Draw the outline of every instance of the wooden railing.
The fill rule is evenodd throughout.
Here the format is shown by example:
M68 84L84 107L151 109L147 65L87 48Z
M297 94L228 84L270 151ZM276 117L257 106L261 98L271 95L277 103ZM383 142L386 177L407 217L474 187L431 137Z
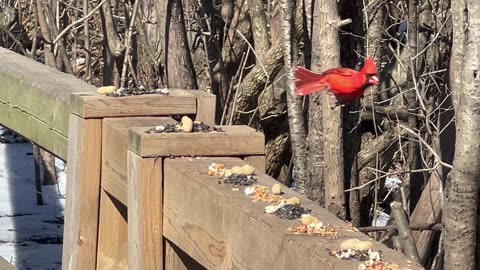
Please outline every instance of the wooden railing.
M303 196L285 187L283 196L300 198L303 206L310 209L324 223L338 229L342 233L339 238L331 239L327 237L289 233L286 228L298 225L298 220L288 220L264 213L266 202L254 202L241 190L237 191L222 181L223 177L207 175L208 166L213 162L222 163L229 167L248 163L255 167L258 184L271 187L277 181L265 174L264 135L247 126L223 126L224 132L214 133L145 133L147 129L158 125L176 122L175 116L187 116L213 125L215 113L215 96L202 91L170 89L170 95L149 95L125 97L108 97L97 94L94 87L72 77L4 49L0 49L0 124L12 129L67 162L67 189L64 230L63 269L321 269L357 269L359 262L339 259L329 254L327 249L338 249L341 241L351 238L369 239L366 235L350 229L347 224ZM404 255L373 241L375 248L383 252L385 261L412 269L422 268L408 261Z

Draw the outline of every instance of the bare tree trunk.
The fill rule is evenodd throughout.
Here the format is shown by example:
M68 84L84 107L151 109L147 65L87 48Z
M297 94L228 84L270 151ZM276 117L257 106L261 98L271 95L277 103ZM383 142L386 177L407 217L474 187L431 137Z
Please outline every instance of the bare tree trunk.
M456 100L454 104L456 121L456 145L453 168L447 180L444 217L443 221L445 228L445 269L461 269L470 270L475 268L477 206L480 172L480 135L479 131L480 127L480 29L480 2L476 0L469 0L465 1L453 1L452 9L453 13L454 35L453 65L456 69L451 71L451 85Z
M318 160L323 154L325 166L323 172L323 178L325 182L325 207L331 212L342 218L346 217L344 189L343 135L342 108L330 109L328 103L327 97L323 95L320 103L317 97L313 96L309 104L309 118L310 116L308 141L309 145L309 172L319 172L319 167ZM338 34L338 30L334 26L339 20L336 1L315 1L314 12L314 20L312 34L312 69L320 71L340 66L340 46ZM319 152L320 137L323 143L323 153ZM315 177L322 177L321 175L315 175ZM318 123L322 123L320 129ZM317 112L321 110L321 115ZM323 134L319 133L323 130Z
M305 184L308 180L306 156L306 136L303 118L302 99L294 96L295 86L295 79L293 66L298 65L296 34L294 33L295 29L295 18L294 14L296 14L295 10L302 9L302 4L296 5L295 0L282 0L283 21L282 22L285 70L287 75L287 81L286 85L287 91L287 101L289 120L290 132L290 136L293 158L293 174L295 189L302 194L305 193Z
M100 11L100 15L102 26L102 32L104 36L103 56L104 58L104 68L103 85L114 85L120 88L120 75L123 57L125 51L125 47L121 40L115 24L113 16L112 7L115 6L114 0L110 0L105 4L103 5Z
M33 149L34 169L35 184L36 190L36 197L37 205L43 205L43 196L41 178L41 172L40 174L41 168L41 162L40 149L37 145L33 144Z
M259 57L261 62L265 58L270 47L270 36L269 36L267 23L265 10L263 6L263 0L250 0L249 3L252 25L252 32L254 39L256 52Z
M43 174L43 185L53 185L58 183L57 170L56 172L55 161L55 157L50 153L42 149L40 149L41 159L42 157L42 161L41 163L44 169Z
M194 68L187 36L182 4L182 0L168 0L166 6L166 13L158 11L158 14L165 14L166 18L164 35L165 55L164 61L166 66L167 82L168 87L175 87L185 89L197 89L198 87ZM161 2L158 6L162 6Z
M137 55L136 56L138 60L136 74L143 85L149 88L155 88L166 87L161 83L164 81L163 74L161 71L161 62L160 64L162 50L161 29L158 18L163 15L157 15L157 11L155 8L156 3L149 1L141 1L139 11L140 19L136 21L136 30L138 28L136 48Z

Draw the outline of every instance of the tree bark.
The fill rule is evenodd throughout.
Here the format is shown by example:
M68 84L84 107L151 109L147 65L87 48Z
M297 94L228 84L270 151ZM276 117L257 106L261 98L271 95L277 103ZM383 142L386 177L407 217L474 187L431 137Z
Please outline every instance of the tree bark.
M294 93L295 89L295 78L293 66L298 65L297 43L295 31L296 27L295 18L296 10L302 10L302 2L295 3L295 0L282 0L283 19L282 23L285 71L287 75L286 83L287 93L287 104L289 119L290 137L293 159L293 173L294 189L302 194L305 194L305 184L308 179L306 154L306 135L303 118L302 98L296 97Z
M120 88L120 74L123 57L125 50L125 45L121 42L119 34L115 25L113 17L112 6L116 6L109 1L103 5L100 11L100 16L102 28L102 32L104 37L103 54L104 59L103 82L104 85L114 85Z
M256 64L250 72L245 77L236 92L238 92L232 119L234 124L245 124L249 118L247 112L256 108L259 95L265 90L265 86L271 83L282 69L284 61L283 56L283 44L279 44L272 47L268 52L263 65ZM303 37L302 12L298 7L295 11L295 37L297 41Z
M164 41L164 48L165 56L164 60L166 68L167 86L184 89L198 89L196 78L196 76L187 36L182 4L181 0L166 0L166 12L164 13L158 10L158 14L165 14L166 18L165 22ZM162 6L161 2L158 6Z
M445 227L445 269L463 269L468 270L475 269L477 206L480 172L480 135L479 131L480 115L480 2L473 0L465 1L452 1L453 20L454 30L454 49L452 59L455 67L460 69L451 70L451 85L456 100L454 104L456 121L456 145L453 168L447 180L445 206L443 222Z
M252 32L254 39L256 52L260 59L258 60L262 61L267 55L268 50L270 47L270 35L269 37L267 22L265 10L263 4L263 0L250 0L249 3L252 25Z
M158 17L162 16L161 14L157 16L157 11L154 6L160 3L154 3L150 1L140 1L140 19L136 21L136 29L138 29L136 47L136 59L138 60L136 72L139 79L144 86L148 88L156 88L165 87L162 81L165 81L164 74L161 70L162 41L161 28Z
M331 212L342 218L346 217L344 186L343 136L342 108L338 107L334 109L330 109L326 95L321 96L321 102L319 102L318 94L312 96L309 105L309 132L308 140L309 149L309 157L308 168L312 179L322 177L320 169L322 165L318 162L323 154L324 165L323 178L325 182L325 207ZM312 70L322 71L340 66L340 46L338 34L338 30L333 26L339 20L336 1L315 1L312 42ZM319 151L321 143L323 142L323 152Z

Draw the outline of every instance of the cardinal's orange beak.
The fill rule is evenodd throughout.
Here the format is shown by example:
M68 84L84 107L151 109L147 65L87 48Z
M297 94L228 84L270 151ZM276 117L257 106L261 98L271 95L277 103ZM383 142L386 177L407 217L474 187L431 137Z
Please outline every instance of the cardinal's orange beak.
M370 76L369 79L369 83L373 85L375 85L379 84L379 79L378 77L374 75L375 76Z

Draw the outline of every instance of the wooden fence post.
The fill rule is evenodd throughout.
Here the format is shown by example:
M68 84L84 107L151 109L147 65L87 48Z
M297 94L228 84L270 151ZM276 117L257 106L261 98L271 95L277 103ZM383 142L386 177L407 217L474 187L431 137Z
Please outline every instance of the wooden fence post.
M84 119L78 116L71 114L69 118L68 140L67 169L67 189L65 211L63 254L62 269L68 270L81 269L95 269L96 265L96 256L98 229L100 186L102 119Z
M128 174L128 214L129 218L128 229L128 238L129 246L128 259L129 269L154 270L163 269L163 246L162 225L163 215L162 211L163 207L163 192L162 188L163 168L162 158L143 158L128 150L127 166Z

